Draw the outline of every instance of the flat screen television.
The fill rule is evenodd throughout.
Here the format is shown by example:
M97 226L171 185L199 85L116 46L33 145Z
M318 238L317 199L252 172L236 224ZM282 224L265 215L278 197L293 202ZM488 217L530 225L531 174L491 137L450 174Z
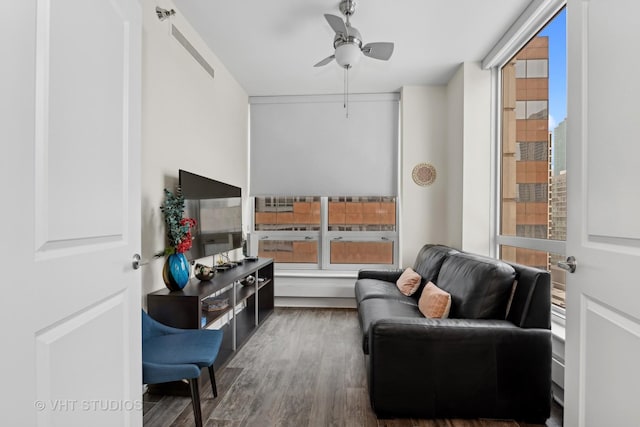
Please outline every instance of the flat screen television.
M185 254L190 261L205 257L218 254L242 247L242 207L241 188L179 169L179 184L185 200L185 216L195 219L197 223L195 228L192 232L193 240L192 248Z

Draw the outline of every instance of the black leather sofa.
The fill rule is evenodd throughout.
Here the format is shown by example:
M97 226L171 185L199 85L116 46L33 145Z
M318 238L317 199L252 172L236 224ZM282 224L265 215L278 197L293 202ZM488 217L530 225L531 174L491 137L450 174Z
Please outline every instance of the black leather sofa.
M422 276L422 286L430 281L451 294L452 301L449 319L428 319L421 314L417 306L421 288L411 297L401 294L395 283L403 270L360 270L355 288L359 319L361 325L371 404L378 417L451 418L484 418L511 419L541 424L550 416L551 386L550 277L546 271L467 253L443 245L425 245L418 255L413 269Z

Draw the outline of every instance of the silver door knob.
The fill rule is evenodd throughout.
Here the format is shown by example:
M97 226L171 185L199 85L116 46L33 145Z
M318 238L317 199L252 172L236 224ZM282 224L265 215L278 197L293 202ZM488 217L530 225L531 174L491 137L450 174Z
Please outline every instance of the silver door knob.
M557 266L571 273L574 273L576 269L577 265L577 263L575 257L571 256L570 256L565 260L567 261L561 261L557 262Z
M134 270L136 270L140 268L141 266L146 265L150 262L146 261L142 261L141 256L137 253L133 255L132 260L132 265Z

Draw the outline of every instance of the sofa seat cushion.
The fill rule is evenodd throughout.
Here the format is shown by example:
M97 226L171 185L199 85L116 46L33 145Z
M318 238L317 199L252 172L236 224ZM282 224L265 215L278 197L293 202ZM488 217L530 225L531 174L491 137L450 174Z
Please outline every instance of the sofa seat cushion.
M396 300L408 303L417 304L416 299L402 294L395 283L374 279L358 279L355 284L355 295L358 306L362 301L373 298L380 298Z
M420 311L414 299L409 297L405 297L409 301L403 301L391 299L375 298L367 299L362 301L358 309L358 314L363 336L363 349L365 354L369 354L369 331L372 324L381 319L396 318L424 318Z
M511 265L496 259L464 253L457 253L447 257L443 263L438 278L438 287L451 294L452 302L450 314L450 318L481 319L505 319L507 305L516 275L515 269Z

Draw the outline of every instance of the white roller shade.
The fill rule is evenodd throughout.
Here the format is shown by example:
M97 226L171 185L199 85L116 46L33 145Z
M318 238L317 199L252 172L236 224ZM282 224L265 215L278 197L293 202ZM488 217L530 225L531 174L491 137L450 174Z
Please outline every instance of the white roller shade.
M284 195L336 196L395 196L397 192L397 178L399 103L399 94L376 94L372 95L349 95L349 118L344 117L343 96L310 96L250 97L250 192L251 196Z

